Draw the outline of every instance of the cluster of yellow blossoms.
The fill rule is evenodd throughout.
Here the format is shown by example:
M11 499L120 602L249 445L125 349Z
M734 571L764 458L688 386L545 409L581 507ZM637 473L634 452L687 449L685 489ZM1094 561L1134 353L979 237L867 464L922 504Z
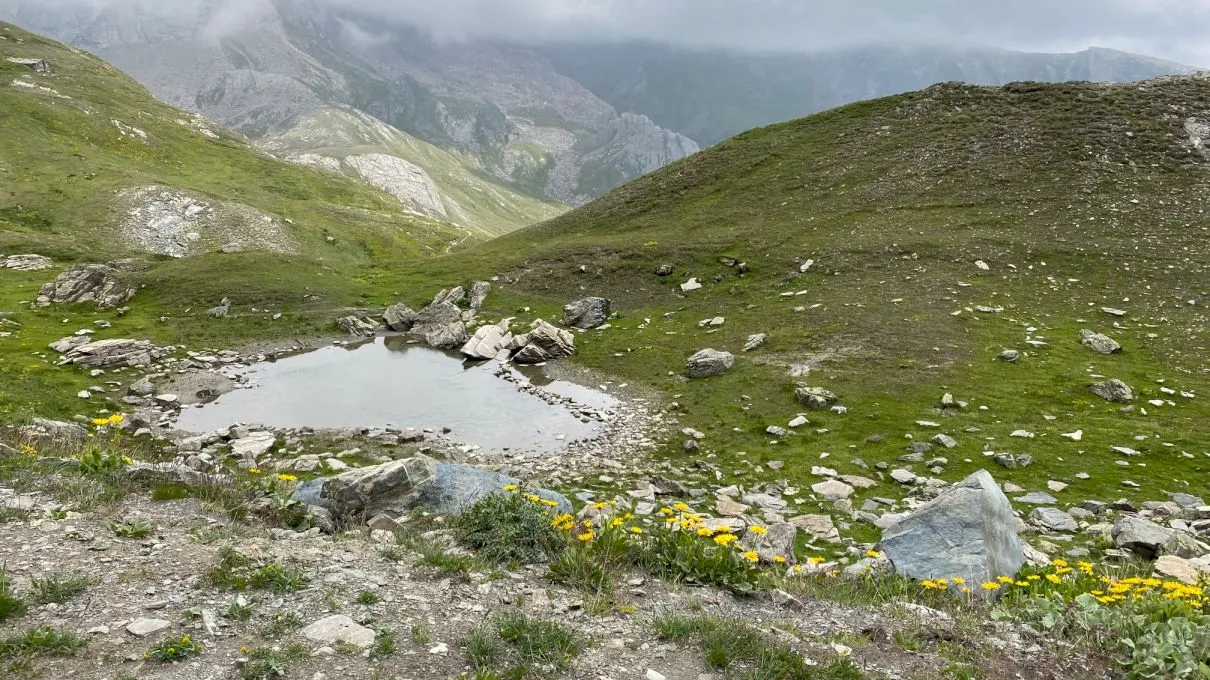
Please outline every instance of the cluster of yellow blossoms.
M125 419L124 415L120 414L114 414L105 418L96 418L91 421L94 426L101 427L115 426L121 424Z

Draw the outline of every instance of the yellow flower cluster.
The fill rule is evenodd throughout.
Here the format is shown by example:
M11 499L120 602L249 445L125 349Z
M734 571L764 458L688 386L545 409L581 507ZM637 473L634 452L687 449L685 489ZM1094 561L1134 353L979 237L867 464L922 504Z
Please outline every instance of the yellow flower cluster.
M1201 586L1187 584L1177 581L1146 577L1115 578L1107 575L1097 575L1096 570L1090 562L1079 561L1074 568L1064 559L1054 559L1050 570L1043 574L1032 574L1020 579L1002 575L981 585L985 591L1028 592L1044 593L1052 589L1074 596L1091 595L1100 605L1111 605L1129 600L1135 600L1148 597L1160 597L1167 600L1178 601L1198 610L1206 609L1210 602Z
M558 507L557 501L546 499L532 493L527 493L522 496L528 501L550 507ZM519 485L515 484L509 484L501 487L503 491L520 494L521 493Z
M281 481L286 482L290 482L297 481L298 478L294 475L289 474L285 473L277 474L277 478Z
M115 426L121 424L125 419L124 415L120 414L114 414L105 418L96 418L91 421L94 426L100 427Z
M951 584L959 591L963 593L968 593L972 592L970 587L965 585L966 581L963 577L954 577L949 579L943 578L922 581L920 584L923 589L928 590L944 591L949 590Z
M23 443L19 445L18 449L21 454L26 456L35 457L39 454L36 448L30 444L26 443Z

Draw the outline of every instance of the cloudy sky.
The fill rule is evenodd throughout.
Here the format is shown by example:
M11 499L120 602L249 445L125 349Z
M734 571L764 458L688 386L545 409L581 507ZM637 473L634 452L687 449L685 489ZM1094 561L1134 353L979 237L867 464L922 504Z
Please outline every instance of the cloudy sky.
M968 43L1034 51L1075 51L1091 46L1111 47L1210 68L1210 0L301 0L324 4L343 4L419 24L445 39L492 36L527 42L566 39L622 40L646 39L686 46L723 47L745 50L811 50L858 44L895 42ZM0 15L16 7L62 18L63 10L134 5L154 14L207 15L220 30L249 19L273 0L0 0Z
M744 49L806 49L882 41L968 42L1028 50L1071 51L1094 45L1137 52L1210 67L1210 0L338 0L406 17L446 37L500 35L521 40L540 40L568 36L608 39L644 38L696 46L723 46Z

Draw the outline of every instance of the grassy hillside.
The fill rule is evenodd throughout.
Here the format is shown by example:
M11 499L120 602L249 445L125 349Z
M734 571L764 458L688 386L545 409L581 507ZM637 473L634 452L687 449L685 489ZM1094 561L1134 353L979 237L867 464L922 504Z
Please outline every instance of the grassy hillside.
M225 343L268 335L314 334L318 325L331 323L331 309L356 304L374 285L357 276L370 262L401 261L447 252L452 242L468 240L468 230L406 213L395 199L359 182L277 160L207 122L157 102L133 80L93 56L0 23L0 248L0 255L36 253L53 257L56 267L42 272L22 273L0 270L0 312L23 327L0 342L0 411L66 411L63 394L42 388L46 381L73 384L87 379L73 376L36 377L45 364L24 359L48 341L111 316L116 337L140 334L171 341L202 339ZM212 252L179 260L132 251L121 233L120 190L151 186L184 189L203 200L247 205L279 220L294 251L286 255L255 251L229 255ZM139 275L143 285L130 316L99 315L89 309L37 311L22 308L41 285L74 262L101 262L124 256L141 256L149 267ZM263 312L241 323L207 327L194 321L226 294ZM8 59L46 59L53 71L41 72ZM270 323L277 311L285 316Z
M702 449L715 455L724 480L788 478L799 484L814 482L812 464L869 476L859 462L898 464L909 443L948 432L960 445L925 455L949 458L941 477L953 481L981 466L1030 490L1044 490L1049 479L1073 484L1061 501L1093 496L1150 499L1210 483L1210 355L1206 336L1210 291L1210 162L1197 135L1209 118L1210 79L1185 77L1125 86L1016 84L994 89L945 83L924 91L851 105L794 122L751 131L630 184L555 220L421 266L412 275L451 283L469 275L500 274L513 301L554 316L561 302L588 294L609 296L623 316L607 330L580 335L581 361L627 380L655 385L681 405L680 423L706 432ZM801 409L792 396L796 379L838 393L849 413L810 412L811 423L780 442L764 433L768 425L784 426ZM736 368L720 378L684 382L684 359L705 346L736 353ZM1091 395L1086 386L1101 376L1122 378L1142 393L1133 414ZM1120 355L1101 356L1079 344L1081 328L1107 333L1125 345ZM1031 454L1039 463L1014 472L996 467L983 450ZM934 410L946 391L970 405L963 410ZM1109 446L1131 446L1145 454L1121 465ZM767 346L741 355L747 335L768 332ZM668 442L668 456L688 464L679 436ZM693 276L705 287L681 296L678 284ZM1024 353L1016 365L997 360L1004 347ZM718 314L727 321L716 333L697 324ZM889 480L857 498L897 493ZM675 265L675 275L661 279L653 272L663 263ZM722 257L747 262L748 274L719 262ZM391 277L421 297L420 281ZM810 366L807 377L790 377L795 367ZM1110 316L1101 307L1123 308L1126 317ZM1033 438L1009 437L1018 429L1035 433ZM786 461L776 474L762 463ZM1059 436L1080 429L1079 443Z
M561 206L519 194L502 186L479 169L466 157L428 143L358 112L334 108L314 110L305 115L288 131L259 140L258 145L281 157L313 154L338 160L349 156L367 154L389 154L421 167L438 187L444 200L445 213L455 222L492 236L497 236L554 217L564 210ZM346 165L339 171L356 178L356 172Z

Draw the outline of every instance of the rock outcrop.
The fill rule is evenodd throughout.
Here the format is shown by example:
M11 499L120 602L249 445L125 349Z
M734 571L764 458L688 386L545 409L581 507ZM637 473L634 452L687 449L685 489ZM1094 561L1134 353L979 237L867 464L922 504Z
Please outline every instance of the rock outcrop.
M145 340L123 339L108 339L89 342L85 337L83 343L76 341L81 336L72 336L52 345L57 351L62 351L64 355L59 364L75 364L86 368L147 367L151 366L153 361L169 355L176 350L172 347L161 347ZM59 346L66 349L59 350ZM70 340L70 345L65 344Z
M410 330L413 334L422 336L428 345L441 349L457 349L467 342L468 338L461 310L453 301L464 298L464 290L459 287L451 291L442 291L434 302L419 312Z
M52 266L52 262L50 258L41 255L31 254L21 254L19 255L11 255L0 259L0 269L11 269L17 271L38 271L46 269Z
M570 332L556 327L539 318L533 324L529 332L515 337L511 346L518 348L512 358L514 362L525 364L541 363L570 356L575 353L574 337Z
M70 304L95 303L98 309L108 309L116 307L130 300L136 294L136 288L120 281L121 274L133 268L136 263L132 260L121 260L103 264L86 264L76 266L64 271L52 282L45 284L38 293L36 304L41 307L49 306L53 304Z
M337 325L348 334L355 337L364 337L372 335L378 330L379 324L369 317L364 315L351 315L337 319Z
M980 470L945 491L884 531L880 545L899 574L916 579L928 579L962 577L973 584L1005 575L1014 576L1025 562L1025 556L1016 532L1016 519L1008 500L988 472Z
M479 310L484 303L492 287L490 282L484 281L478 281L473 284L469 294L469 307L473 310Z
M700 378L716 376L724 373L734 365L735 360L733 355L728 352L707 348L697 352L686 361L686 370L688 378Z
M838 400L837 395L825 389L817 387L799 386L795 391L796 400L800 403L805 405L809 408L815 410L823 410L827 408Z
M568 304L563 308L563 324L574 328L589 329L602 325L610 315L611 301L600 297L587 297Z
M492 325L485 325L476 330L475 334L463 345L459 352L470 359L485 360L496 358L512 341L514 336L508 331L507 323Z

